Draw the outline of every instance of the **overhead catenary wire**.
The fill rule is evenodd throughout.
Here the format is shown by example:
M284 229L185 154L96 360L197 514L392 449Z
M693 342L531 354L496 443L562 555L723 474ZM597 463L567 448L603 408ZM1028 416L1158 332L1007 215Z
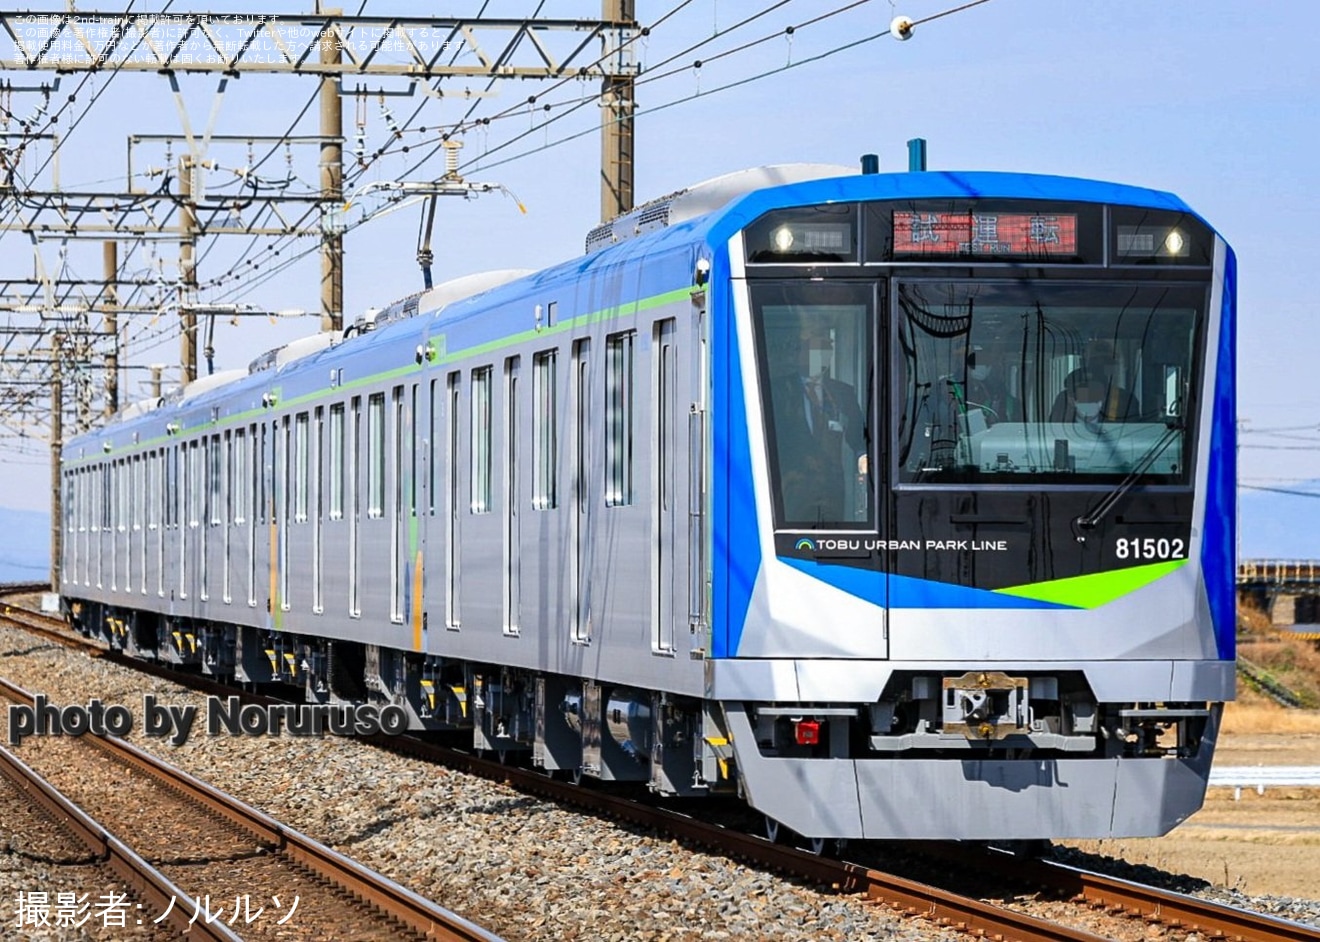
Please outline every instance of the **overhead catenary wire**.
M499 113L493 118L484 118L474 122L472 118L482 101L478 100L469 107L463 118L451 125L446 125L447 131L441 135L430 152L398 176L405 177L417 171L443 149L444 141L459 129L473 127L481 122L495 120L521 112L522 105L514 106ZM349 189L383 156L391 152L386 147L371 155L364 166L352 168L345 176L344 187ZM665 13L630 41L634 42L643 34L649 34L695 0L681 0L678 4ZM405 132L426 106L424 101L403 124L400 129ZM266 253L280 254L281 247L287 243L289 237L278 237L278 241L266 249ZM577 79L573 78L562 79L553 86L552 90ZM601 56L584 68L599 65L607 56ZM299 226L314 211L310 209L299 218ZM541 0L532 16L536 16L545 5L545 0ZM349 224L345 232L369 220L369 216L356 224ZM490 90L498 80L496 76L487 83L486 90ZM489 3L488 0L482 6L477 16L483 15ZM254 264L249 260L249 267L255 269L263 262ZM456 51L450 61L455 61L460 53ZM305 252L296 257L304 257L311 252Z
M108 76L94 92L62 136L54 140L50 151L31 175L34 180L40 177L54 160L61 148L66 147L75 130L91 112L93 107L121 72L123 62L127 62L145 40L146 34L142 33L134 43L127 56L110 68ZM55 111L46 113L44 125L34 130L28 128L23 140L10 156L13 167L20 161L29 141L39 140L52 128L56 126L65 113L78 101L82 91L97 73L89 71L82 78L75 89ZM16 195L0 218L0 222L7 226L12 218L21 216L21 207L31 205L25 198ZM163 16L175 2L169 0L156 16ZM133 10L137 0L130 0L125 10L125 16ZM58 356L61 350L57 348L53 353Z
M208 288L225 288L220 297L244 296L285 271L292 265L317 251L315 246L301 252L289 244L297 239L294 235L271 237L255 237L239 258L235 272L205 283ZM789 65L759 72L694 95L683 96L639 111L638 116L652 114L701 97L770 77L791 68L803 66L878 38L884 34L878 34ZM691 55L692 51L736 34L774 10L786 6L789 0L785 0L719 31L715 34L685 48L662 62L677 61L676 57ZM449 133L462 133L476 126L475 121L494 121L526 114L525 105L511 106L487 118L479 118L480 102L470 106L458 124L450 127ZM542 152L567 141L597 131L599 126L594 123L590 129L502 159L496 165ZM745 51L785 34L785 30L778 30L738 48L714 52L706 61L735 57L739 50ZM502 142L480 159L487 159L490 153L508 150L527 137L526 133ZM585 105L594 104L594 98L586 97L580 102L553 103L553 107L573 112ZM803 22L808 24L862 5L868 0L852 3ZM651 30L690 4L692 0L684 0L651 25ZM925 22L989 1L979 0L916 22ZM345 232L352 231L374 218L374 212L346 225ZM424 101L400 130L413 133L410 125L426 106ZM543 133L559 116L554 116L546 121L538 122L532 133ZM414 172L424 166L433 155L426 155L408 168L407 172ZM345 182L349 184L366 172L366 168L353 168ZM294 128L310 108L314 95L290 126ZM379 154L373 154L369 163L374 163L391 151L388 143ZM643 76L639 81L659 82L664 76L656 75L649 78ZM211 239L202 257L214 250L217 240ZM307 220L317 210L310 210L299 217L300 222ZM264 248L258 249L262 238L273 240ZM552 87L551 92L571 80L565 79ZM259 166L269 155L253 165ZM795 24L794 31L803 27Z
M1262 485L1239 483L1239 489L1274 493L1292 496L1320 499L1320 490L1312 491L1308 491Z
M495 121L524 115L524 103L504 109L492 116L472 122L471 118L477 106L473 105L458 125L451 125L439 135L434 146L428 154L405 169L400 175L405 177L418 171L440 150L445 140L454 135ZM596 104L592 97L543 107L565 107L566 110L489 149L481 156L465 162L462 166L462 170L470 170L475 164L531 135L543 133L547 127L590 105ZM725 37L759 20L769 13L786 5L793 0L782 0L772 6L735 23L667 58L661 63L667 63L687 55L717 39ZM598 125L593 125L587 129L495 163L485 163L486 170L525 156L529 156L598 131ZM813 25L840 13L862 6L871 0L860 0L803 21L795 29ZM713 90L703 94L711 94L784 71L784 66ZM688 96L681 99L637 112L637 116L654 113L701 96ZM685 0L660 17L649 29L653 30L689 4L692 0ZM852 43L845 47L788 66L804 65L860 44ZM357 172L345 176L346 189L365 172L365 168L357 168ZM369 215L348 225L346 232L371 219ZM867 38L866 42L887 35L886 31ZM778 30L768 36L776 39L783 35L783 30ZM744 46L749 49L764 41L766 37ZM280 237L280 245L286 244L289 237Z

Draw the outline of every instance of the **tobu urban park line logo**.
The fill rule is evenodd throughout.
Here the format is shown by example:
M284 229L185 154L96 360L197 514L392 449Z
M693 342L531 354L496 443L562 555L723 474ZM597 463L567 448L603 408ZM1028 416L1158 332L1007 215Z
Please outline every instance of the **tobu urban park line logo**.
M1004 552L1009 550L1009 542L1005 540L931 539L834 538L801 538L794 545L795 551L851 551L879 552L884 551L925 551Z
M294 736L368 736L377 734L400 735L408 728L408 714L400 705L346 704L242 704L238 696L221 697L209 696L205 705L206 734L212 736L279 736L282 732ZM8 717L8 741L12 746L31 736L126 736L136 727L133 714L126 705L104 705L99 698L90 699L85 706L77 704L62 707L49 701L44 694L35 696L33 705L10 705ZM142 731L148 737L167 738L172 746L184 745L198 720L199 708L193 705L160 704L152 693L143 696Z

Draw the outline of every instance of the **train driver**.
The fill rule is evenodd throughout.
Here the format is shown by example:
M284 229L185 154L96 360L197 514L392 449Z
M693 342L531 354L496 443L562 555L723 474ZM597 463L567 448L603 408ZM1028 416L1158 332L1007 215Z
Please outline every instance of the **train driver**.
M851 494L855 500L858 481L864 482L868 471L868 434L855 387L834 377L834 331L827 319L804 313L797 315L797 331L780 329L771 357L772 380L771 403L774 438L779 477L779 495L785 523L811 525L845 524L855 522L858 508L849 513L848 501Z

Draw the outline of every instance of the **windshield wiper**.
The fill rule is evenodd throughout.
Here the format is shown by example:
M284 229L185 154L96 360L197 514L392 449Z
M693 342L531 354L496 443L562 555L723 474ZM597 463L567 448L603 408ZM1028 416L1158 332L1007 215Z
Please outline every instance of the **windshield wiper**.
M1093 529L1135 485L1185 426L1180 420L1173 420L1168 425L1164 433L1139 460L1130 473L1110 492L1090 510L1072 521L1072 529L1077 542L1086 543L1086 531Z

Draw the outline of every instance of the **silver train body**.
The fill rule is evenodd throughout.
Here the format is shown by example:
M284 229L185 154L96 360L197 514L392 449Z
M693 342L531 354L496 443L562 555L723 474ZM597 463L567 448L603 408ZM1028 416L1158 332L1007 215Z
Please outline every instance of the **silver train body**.
M398 703L417 729L471 729L474 745L573 776L640 783L669 796L733 795L808 838L1046 838L1163 834L1201 805L1223 701L1233 698L1233 254L1214 232L1169 194L1086 181L1005 174L841 175L837 168L791 167L736 174L658 202L592 233L585 257L546 271L471 276L410 298L340 336L319 335L126 412L65 447L62 595L82 629L132 653L244 682L297 684L313 702Z

